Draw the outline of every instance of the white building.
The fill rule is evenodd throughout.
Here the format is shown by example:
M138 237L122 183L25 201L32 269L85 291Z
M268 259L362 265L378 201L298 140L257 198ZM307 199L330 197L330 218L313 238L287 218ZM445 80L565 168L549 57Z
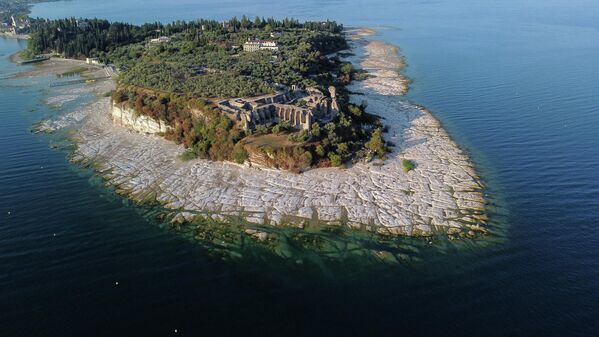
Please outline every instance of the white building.
M258 41L251 41L245 42L243 46L243 50L246 52L252 52L260 50L264 50L277 51L280 49L275 41L260 41L256 40Z
M165 36L160 36L162 37L152 39L151 38L150 43L166 43L170 42L170 38Z
M86 63L88 64L95 65L99 65L101 64L99 60L96 58L86 58Z

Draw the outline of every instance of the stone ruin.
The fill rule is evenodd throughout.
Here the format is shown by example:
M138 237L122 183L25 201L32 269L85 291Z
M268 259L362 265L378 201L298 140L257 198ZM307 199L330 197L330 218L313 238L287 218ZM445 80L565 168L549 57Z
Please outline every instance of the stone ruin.
M256 126L283 121L289 122L292 127L309 131L313 122L327 122L333 119L339 112L335 87L331 86L329 89L330 97L326 96L319 90L315 88L298 89L294 87L290 90L285 90L273 94L254 97L234 98L217 102L216 106L233 120L241 124L244 129L254 129Z

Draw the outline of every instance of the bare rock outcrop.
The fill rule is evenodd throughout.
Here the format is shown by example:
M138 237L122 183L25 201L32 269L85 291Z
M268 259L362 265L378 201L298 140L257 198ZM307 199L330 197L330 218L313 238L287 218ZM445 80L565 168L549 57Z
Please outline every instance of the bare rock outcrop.
M138 132L150 134L164 134L171 128L165 121L157 120L147 116L138 114L133 110L116 104L112 104L110 110L111 115L113 122L117 125L123 126Z

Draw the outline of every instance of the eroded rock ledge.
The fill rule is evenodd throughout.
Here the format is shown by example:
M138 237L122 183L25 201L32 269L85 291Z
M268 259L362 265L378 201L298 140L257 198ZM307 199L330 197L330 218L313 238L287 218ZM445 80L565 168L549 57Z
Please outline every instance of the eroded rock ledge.
M155 134L166 133L171 127L167 125L167 123L161 120L156 120L150 117L143 115L139 115L132 110L113 103L110 109L111 116L114 124L129 128L142 133Z
M414 236L431 234L436 231L454 234L485 230L478 226L486 221L480 182L468 158L451 139L435 118L426 109L402 101L387 91L377 92L377 79L386 82L385 87L389 87L389 78L377 76L378 53L370 52L362 62L372 66L367 69L377 77L370 78L370 84L357 84L352 90L364 90L369 103L368 110L383 117L390 130L385 136L395 144L395 150L384 163L357 164L347 169L314 169L299 175L283 171L242 167L231 163L197 160L182 163L177 157L184 149L155 135L139 134L113 124L108 113L111 109L110 99L102 99L85 108L90 115L77 133L78 147L74 156L74 160L93 161L111 184L138 200L158 200L167 208L177 211L180 217L210 216L218 219L228 215L241 215L251 222L274 225L289 224L298 226L313 221L340 223L384 234ZM416 165L415 169L406 173L402 167L402 159L411 159Z

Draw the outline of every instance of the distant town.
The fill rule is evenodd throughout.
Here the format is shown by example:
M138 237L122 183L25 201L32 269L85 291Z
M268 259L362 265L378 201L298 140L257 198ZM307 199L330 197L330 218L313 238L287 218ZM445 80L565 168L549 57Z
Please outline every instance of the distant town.
M43 2L39 0L2 0L0 3L0 34L5 36L24 37L29 33L30 23L28 16L30 12L30 6L35 3Z
M0 23L0 33L3 33L7 35L11 35L15 36L20 35L25 35L29 33L31 24L28 18L15 17L15 15L10 15L10 22L4 22Z

